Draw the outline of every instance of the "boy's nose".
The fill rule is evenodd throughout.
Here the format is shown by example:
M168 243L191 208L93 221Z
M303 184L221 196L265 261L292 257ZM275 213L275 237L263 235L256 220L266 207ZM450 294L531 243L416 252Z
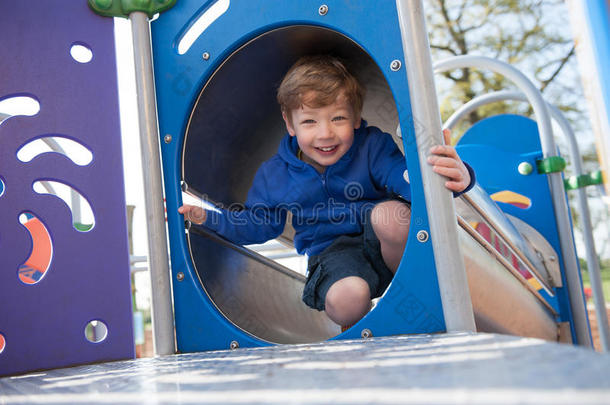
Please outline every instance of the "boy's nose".
M322 138L329 138L333 136L333 131L331 125L327 124L322 124L319 133L319 137Z

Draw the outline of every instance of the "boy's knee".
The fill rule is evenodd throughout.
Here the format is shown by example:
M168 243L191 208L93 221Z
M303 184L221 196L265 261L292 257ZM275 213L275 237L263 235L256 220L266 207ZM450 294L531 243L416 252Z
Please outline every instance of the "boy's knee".
M371 299L370 294L370 289L368 284L363 278L352 276L340 280L333 284L328 291L325 300L326 311L339 315L350 315L346 312L357 312L368 311Z
M406 241L409 228L411 211L408 205L399 201L393 200L383 202L376 205L371 212L371 222L374 230L378 238L385 241L398 243Z

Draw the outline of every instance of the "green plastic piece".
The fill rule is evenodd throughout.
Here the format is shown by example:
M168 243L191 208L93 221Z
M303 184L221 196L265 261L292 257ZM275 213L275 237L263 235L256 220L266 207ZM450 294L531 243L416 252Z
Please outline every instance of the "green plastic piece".
M536 165L537 163L537 169L539 173L549 174L550 173L561 172L565 169L566 165L565 161L562 157L558 156L553 156L543 159L537 160Z
M81 232L86 232L93 228L93 224L84 224L75 222L73 225L74 225L74 228Z
M143 12L147 14L149 18L152 18L155 14L163 12L169 9L175 5L177 0L88 0L89 7L97 14L108 17L119 17L128 18L132 12Z
M533 167L531 163L527 162L521 162L518 167L518 170L521 175L530 175L533 171Z
M584 174L579 176L572 176L564 180L566 190L573 190L593 185L603 184L603 176L601 170L593 172Z

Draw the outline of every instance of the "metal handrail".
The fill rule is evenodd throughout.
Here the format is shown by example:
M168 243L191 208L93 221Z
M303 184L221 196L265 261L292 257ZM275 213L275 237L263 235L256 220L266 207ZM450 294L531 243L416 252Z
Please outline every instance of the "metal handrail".
M581 216L587 266L591 282L594 303L602 347L605 352L610 351L610 333L604 295L602 286L600 266L595 247L591 217L586 194L584 188L578 188L577 193L577 202ZM480 107L494 102L510 100L521 101L528 101L527 97L522 93L514 91L497 91L474 98L454 112L445 123L444 127L451 130L467 115ZM569 155L572 163L574 172L576 176L584 175L583 163L576 138L571 126L560 110L551 104L547 104L552 118L558 125L567 142Z
M565 190L561 173L551 173L547 175L549 181L551 196L555 213L561 250L564 263L570 306L573 318L573 324L577 342L582 345L592 347L591 337L587 317L574 243L572 236L571 221L565 196ZM557 152L552 129L550 117L546 102L536 87L525 75L510 64L486 57L465 55L447 59L437 62L434 66L434 70L438 73L450 70L465 68L475 68L486 69L502 75L512 81L526 96L532 106L539 130L540 139L544 158L555 156Z

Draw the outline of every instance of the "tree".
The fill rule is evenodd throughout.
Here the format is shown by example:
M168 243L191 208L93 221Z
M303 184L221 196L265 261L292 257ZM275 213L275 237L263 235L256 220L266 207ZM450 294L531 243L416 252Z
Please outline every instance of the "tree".
M562 0L427 0L425 4L432 56L435 61L458 55L481 55L507 62L516 67L530 78L542 93L546 100L560 109L571 123L579 141L586 171L599 169L587 112L582 108L583 93L575 55L575 46L570 30L570 22L567 8ZM486 71L467 68L444 73L437 78L437 85L440 95L441 114L444 121L460 106L479 95L515 87L502 76ZM533 114L530 106L522 102L504 102L487 105L475 111L456 128L453 135L458 137L469 127L482 118L502 113ZM590 204L596 235L607 233L606 221L608 216L607 208L594 201ZM609 247L607 236L596 242L598 251L605 257ZM579 222L578 211L572 207L573 219L576 226ZM566 151L565 145L560 137L557 142L561 150ZM592 196L596 196L597 191L591 188L586 191Z
M583 122L582 113L576 103L582 91L575 65L574 44L570 34L566 8L560 0L427 0L426 9L433 59L438 60L449 57L468 54L486 56L507 62L519 68L535 83L546 99L568 114L572 122ZM445 90L441 103L441 115L445 120L457 108L478 95L513 87L503 76L489 72L465 68L458 71L445 72L441 76L446 80L439 82L439 88ZM506 102L490 105L473 112L463 125L462 129L484 117L504 112L528 113L529 107L523 103Z

